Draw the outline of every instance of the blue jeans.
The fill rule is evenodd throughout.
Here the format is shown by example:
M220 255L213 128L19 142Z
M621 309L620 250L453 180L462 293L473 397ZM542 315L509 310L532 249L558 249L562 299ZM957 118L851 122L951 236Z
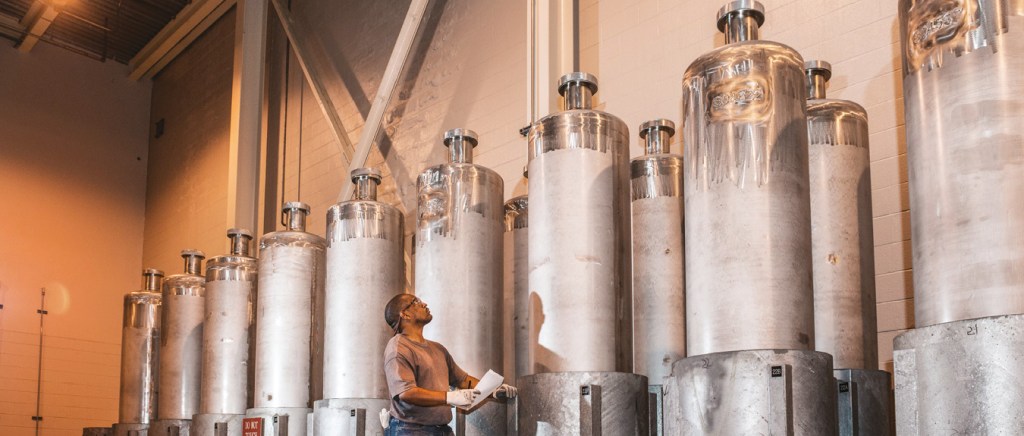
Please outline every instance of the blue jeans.
M385 436L453 436L454 434L451 428L447 425L435 425L431 426L401 421L392 416L390 419L388 428L385 431Z

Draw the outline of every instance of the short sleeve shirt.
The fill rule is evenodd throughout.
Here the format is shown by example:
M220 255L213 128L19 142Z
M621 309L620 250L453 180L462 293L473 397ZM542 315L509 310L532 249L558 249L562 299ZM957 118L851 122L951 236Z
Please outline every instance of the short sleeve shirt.
M447 425L452 419L451 409L448 405L427 407L413 405L400 400L399 395L414 387L437 391L448 391L450 387L460 385L469 375L457 366L447 349L439 343L427 340L424 344L414 341L402 334L397 334L390 339L384 351L384 368L391 401L390 414L401 421L427 425Z

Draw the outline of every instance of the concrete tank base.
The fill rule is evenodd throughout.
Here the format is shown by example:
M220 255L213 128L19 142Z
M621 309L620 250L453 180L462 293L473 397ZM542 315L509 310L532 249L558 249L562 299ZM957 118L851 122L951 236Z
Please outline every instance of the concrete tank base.
M390 401L386 399L323 399L315 402L313 412L313 425L311 434L315 436L383 436L383 431L379 419L379 414L382 409L389 409Z
M278 407L276 408L254 408L247 410L244 419L257 418L261 419L262 436L307 436L307 422L308 416L312 410L308 408L298 408Z
M677 436L686 435L747 435L751 434L808 435L837 434L835 380L833 376L832 357L826 353L798 350L749 350L706 354L682 359L673 364L673 372L664 385L664 434Z
M1018 435L1024 434L1024 357L1024 315L1007 315L950 322L911 330L896 337L894 343L895 387L897 433L902 436L951 434Z
M149 426L148 436L189 436L191 428L191 420L156 420Z
M112 427L86 427L88 428L83 428L82 435L85 436L108 436L112 435Z
M455 409L454 421L451 425L457 436L498 436L515 435L514 431L509 430L510 424L514 425L509 419L511 414L514 420L514 413L508 413L513 409L507 405L513 402L489 398L478 407L468 412Z
M130 423L117 423L112 426L114 436L148 436L148 430L150 426L149 424Z
M192 436L238 436L242 435L242 421L245 415L239 414L198 414L193 416L192 425Z
M836 380L839 436L873 435L878 436L895 436L895 414L891 376L887 371L858 369L835 369L834 373Z
M641 375L615 372L560 372L536 374L520 377L517 382L519 391L517 420L519 436L563 435L611 436L649 436L648 387L648 378Z

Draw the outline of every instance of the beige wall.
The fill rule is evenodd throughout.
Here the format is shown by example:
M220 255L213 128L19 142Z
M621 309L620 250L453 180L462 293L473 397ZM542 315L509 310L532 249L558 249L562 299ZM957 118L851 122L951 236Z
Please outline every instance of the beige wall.
M523 2L492 2L448 1L440 12L435 35L420 49L423 59L417 74L392 105L387 128L394 146L387 162L409 176L387 177L383 188L395 203L394 190L409 204L414 206L415 174L445 158L438 138L445 129L465 126L482 134L475 161L498 171L506 181L506 196L522 193L521 169L526 162L526 143L515 133L526 121L526 11ZM891 370L893 336L913 326L909 215L896 4L891 0L764 0L768 15L761 38L782 42L799 50L806 58L830 61L834 68L828 96L857 101L869 111L878 304L879 366ZM698 56L723 44L715 25L716 12L726 1L696 0L581 0L581 61L584 69L599 76L598 108L624 118L635 136L637 126L647 119L664 117L681 121L681 79L688 64ZM358 140L364 113L373 97L407 4L386 7L358 2L344 5L324 0L296 2L296 14L325 47L334 68L327 79L353 143ZM284 196L310 202L314 209L313 232L323 234L323 215L335 198L345 174L336 142L301 76L293 76L288 115L294 131L285 137L289 160L284 169ZM639 138L633 137L632 155L642 154ZM375 38L351 38L352 27Z
M126 65L103 63L40 43L28 55L0 43L0 201L4 212L0 214L0 359L0 434L7 436L34 435L40 325L40 288L46 288L46 310L43 343L41 412L43 436L81 434L81 427L108 425L116 420L119 377L122 294L138 288L140 281L147 149L146 145L150 83L128 81Z
M233 8L198 38L153 79L152 105L150 124L164 119L165 131L159 138L151 131L149 146L145 237L143 261L146 266L162 269L167 275L181 273L183 269L180 251L187 248L201 249L209 257L224 254L228 248L226 234L230 112L232 79L235 13Z

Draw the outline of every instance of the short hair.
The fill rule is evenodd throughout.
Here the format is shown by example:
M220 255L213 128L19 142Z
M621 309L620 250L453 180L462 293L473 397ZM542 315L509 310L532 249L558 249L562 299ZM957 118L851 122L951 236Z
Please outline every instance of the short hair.
M390 299L385 308L384 313L384 317L387 324L394 332L398 333L401 317L401 311L403 310L404 300L408 297L414 298L413 294L401 293Z

